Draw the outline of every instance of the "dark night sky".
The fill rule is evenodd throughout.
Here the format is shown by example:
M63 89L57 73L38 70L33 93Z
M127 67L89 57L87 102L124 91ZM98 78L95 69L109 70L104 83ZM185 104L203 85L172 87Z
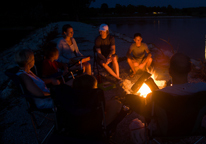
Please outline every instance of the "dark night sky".
M127 6L129 4L135 5L135 6L139 5L152 6L161 6L159 7L171 5L174 8L180 8L197 7L206 7L206 0L95 0L95 2L92 2L90 6L91 7L98 8L98 7L100 8L102 3L107 3L109 7L109 8L114 7L118 2L118 4Z

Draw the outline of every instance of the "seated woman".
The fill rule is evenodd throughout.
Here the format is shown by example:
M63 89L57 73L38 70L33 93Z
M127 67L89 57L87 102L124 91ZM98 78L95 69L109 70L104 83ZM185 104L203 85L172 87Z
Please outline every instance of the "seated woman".
M50 94L50 92L48 88L46 87L45 82L38 77L32 72L30 70L34 65L35 61L33 52L32 51L27 49L23 49L16 53L15 58L16 62L19 66L20 68L18 73L17 71L17 75L20 77L24 84L26 88L29 92L35 96L39 97L44 96L49 96ZM37 108L42 109L49 108L53 108L52 98L43 98L45 99L38 98L34 98L34 102L35 102ZM56 84L60 84L60 82L58 80L54 79L47 79L46 82L49 83Z
M58 42L57 47L59 51L59 57L58 61L60 61L66 63L70 63L72 64L74 60L73 58L81 56L83 56L79 51L78 47L74 38L73 39L73 34L74 34L72 26L68 24L67 24L63 26L62 29L63 38ZM83 68L83 72L85 72L87 74L91 75L91 64L89 62L85 62L82 64ZM78 65L79 68L81 66L79 65ZM75 69L77 69L77 66L76 67Z
M124 109L122 104L121 102L114 99L112 99L105 102L105 116L106 126L107 126L113 122L117 117L120 113L120 112L125 111L122 109ZM87 75L83 75L77 78L73 81L73 88L81 90L82 89L88 89L86 90L92 89L96 89L97 87L97 81L95 77L93 76Z
M52 43L48 43L47 47L46 45L45 54L44 53L45 57L45 58L43 62L42 69L42 77L45 78L52 78L50 77L56 78L60 77L62 74L63 76L66 75L68 73L68 69L67 64L66 64L59 62L55 61L58 60L59 54L59 52L57 48L56 49L56 44L51 42ZM61 72L61 70L62 69L65 71Z

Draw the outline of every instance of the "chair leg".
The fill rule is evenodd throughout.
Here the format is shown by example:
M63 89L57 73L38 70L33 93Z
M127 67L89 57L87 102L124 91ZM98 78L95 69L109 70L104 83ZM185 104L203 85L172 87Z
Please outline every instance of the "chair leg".
M196 144L202 140L202 139L206 137L204 136L203 136L197 140L194 144Z
M34 119L33 118L32 113L31 115L31 119L33 127L34 127L36 139L38 144L40 143L38 136L38 135L35 124L36 123Z
M53 130L55 126L56 125L53 125L49 132L47 134L42 141L41 144L44 143L44 142L48 137Z
M30 113L32 121L34 122L36 128L37 126L38 128L38 125L35 115L32 113Z
M155 139L152 140L154 141L158 144L162 144L160 143Z

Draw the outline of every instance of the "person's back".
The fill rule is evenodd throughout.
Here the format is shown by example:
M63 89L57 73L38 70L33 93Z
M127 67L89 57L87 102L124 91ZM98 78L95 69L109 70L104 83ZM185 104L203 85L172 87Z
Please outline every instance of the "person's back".
M200 82L202 83L189 83L188 80L188 75L191 70L191 65L190 58L185 55L181 53L176 53L171 57L170 62L169 73L172 79L172 86L169 86L158 90L147 96L147 103L148 107L151 107L152 104L151 101L153 98L153 93L158 94L158 91L161 93L162 92L173 97L175 96L176 97L183 96L181 97L188 96L189 96L195 93L203 91L206 91L206 83ZM157 123L153 121L148 125L150 125L149 129L151 129L155 132L160 129L157 124ZM137 135L143 135L141 134L145 132L143 131L136 131ZM138 125L142 125L141 121L138 121ZM160 111L164 113L162 109L159 108L159 112ZM164 116L160 118L162 118L166 120L166 116L165 118ZM165 104L167 108L169 105L170 104L167 105ZM164 96L161 97L164 99ZM156 120L157 121L160 119Z

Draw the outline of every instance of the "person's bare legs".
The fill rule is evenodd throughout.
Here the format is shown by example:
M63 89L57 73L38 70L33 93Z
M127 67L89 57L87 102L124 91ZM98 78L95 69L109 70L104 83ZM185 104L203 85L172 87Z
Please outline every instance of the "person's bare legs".
M119 77L119 65L117 60L117 56L112 56L112 63L113 69L117 76Z
M100 63L109 73L117 79L122 79L106 64L105 64L103 60L100 61L100 62Z
M147 63L146 66L147 70L149 68L152 62L152 58L149 58Z
M132 58L127 58L127 61L129 65L133 72L133 74L136 74L137 70L136 72L135 67L138 67L140 65L136 62L135 61L135 60L130 59Z
M150 57L151 58L146 58L144 62L139 65L140 70L141 69L145 69L144 68L147 70L149 69L147 68L151 65L152 61L152 58Z
M83 68L83 72L84 72L89 75L91 75L91 64L88 62L86 62L82 64Z

